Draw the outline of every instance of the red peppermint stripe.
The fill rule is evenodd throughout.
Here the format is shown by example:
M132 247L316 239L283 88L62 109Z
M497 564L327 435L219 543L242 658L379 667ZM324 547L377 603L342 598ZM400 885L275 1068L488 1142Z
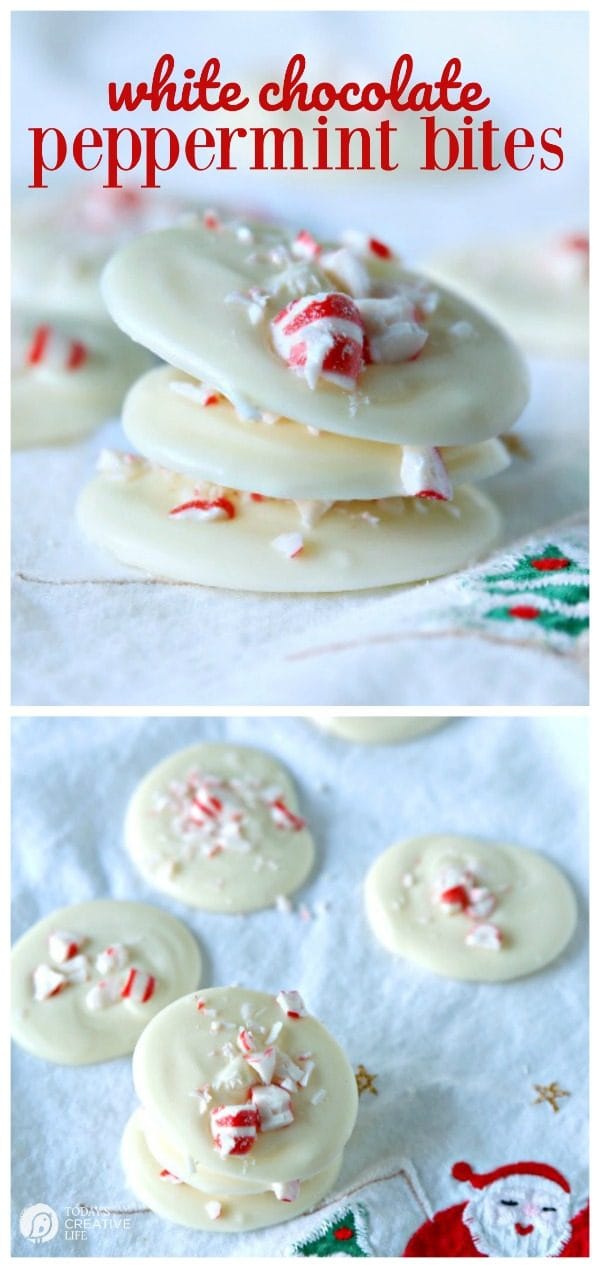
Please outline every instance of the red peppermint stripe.
M81 341L67 338L49 325L40 325L33 332L26 354L26 365L35 366L47 363L51 365L71 371L78 369L87 359L87 349Z
M221 515L217 515L213 518L221 518L234 519L236 512L233 504L227 497L220 497L212 500L196 499L192 499L173 508L169 511L169 517L183 516L187 513L196 511L209 513L212 511L218 511L224 513Z
M368 242L369 249L374 256L386 259L392 258L393 254L392 250L385 244L379 240L371 237Z
M332 292L320 297L316 297L305 304L304 300L293 301L273 319L275 324L284 323L288 316L291 320L282 326L283 334L290 336L315 321L323 319L337 318L350 322L355 325L362 331L362 320L359 312L352 300L342 293Z
M156 980L154 976L135 968L131 968L128 973L121 991L122 998L128 998L138 1003L143 1003L148 1002L155 992Z

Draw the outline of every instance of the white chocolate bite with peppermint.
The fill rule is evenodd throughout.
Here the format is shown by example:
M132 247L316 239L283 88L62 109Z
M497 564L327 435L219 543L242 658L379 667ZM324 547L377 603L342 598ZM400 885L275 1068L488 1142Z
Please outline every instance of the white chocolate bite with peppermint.
M412 495L409 447L343 437L324 431L315 436L307 427L285 418L268 421L242 419L226 399L187 375L169 367L159 367L140 378L129 391L123 407L123 428L134 449L140 449L151 462L199 481L282 499L320 501L361 500ZM492 439L475 445L442 447L439 453L453 485L484 479L505 469L510 461L503 441Z
M106 454L102 471L81 493L77 508L79 524L89 540L127 565L139 568L151 576L229 589L271 593L339 592L409 583L450 572L474 562L497 538L501 519L492 501L468 484L458 486L452 502L414 497L362 501L297 503L198 484L157 467L134 455Z
M366 909L374 934L387 949L439 975L474 981L505 981L541 970L562 952L573 934L577 916L575 895L566 877L544 856L532 850L513 845L488 843L477 838L449 835L432 835L409 839L391 847L379 857L369 871L365 885Z
M129 1120L124 1131L121 1147L121 1160L128 1184L137 1197L155 1213L165 1219L184 1226L219 1233L241 1233L285 1222L313 1209L332 1189L340 1170L341 1157L302 1183L293 1202L278 1199L274 1191L223 1193L211 1186L202 1190L161 1167L149 1146L142 1111L136 1111Z
M322 1024L309 1015L299 992L285 989L276 996L234 987L205 990L178 1000L156 1020L136 1047L133 1064L134 1083L142 1108L127 1126L123 1144L123 1161L132 1189L158 1212L181 1223L223 1231L262 1226L292 1218L315 1203L333 1183L357 1115L357 1090L353 1071L340 1047Z
M314 861L314 841L299 811L295 788L286 770L265 752L250 747L205 743L175 753L154 767L137 788L128 807L125 829L126 846L139 870L152 885L191 905L208 910L233 913L273 906L279 896L292 893L307 879Z
M418 445L475 444L502 433L516 421L528 398L527 372L516 348L486 317L463 300L404 270L388 248L382 253L360 252L351 243L341 248L362 266L361 296L348 293L354 278L341 279L338 254L334 275L326 270L330 247L316 243L309 253L299 247L299 236L276 227L220 222L213 228L178 228L143 236L117 252L105 270L101 287L112 318L125 332L177 368L213 386L249 416L260 417L264 411L322 430L367 440ZM362 331L362 358L357 351Z
M588 347L589 296L589 239L585 233L557 233L529 239L472 244L466 249L441 254L430 262L429 270L435 279L454 289L467 300L478 305L509 332L516 341L532 354L571 357L584 357Z
M444 725L447 719L442 717L410 717L340 716L317 714L311 719L318 727L337 737L353 742L371 744L386 744L400 742L407 742L433 731Z
M184 925L166 912L146 904L113 900L96 900L65 907L40 920L13 946L11 962L12 1001L11 1026L14 1041L36 1056L65 1065L91 1064L129 1054L150 1019L178 996L196 986L200 978L201 960L198 946Z
M78 440L98 425L118 412L128 387L148 366L151 359L145 350L133 343L107 324L71 318L54 317L48 322L29 317L19 317L15 323L12 346L13 360L12 368L11 417L12 448L19 449Z
M15 307L38 313L41 320L51 320L60 315L106 323L110 321L100 290L100 275L107 261L116 248L130 237L171 224L185 216L189 204L165 195L161 189L155 191L123 188L110 190L83 184L69 189L57 197L45 191L43 195L34 195L15 208L12 230L12 297Z

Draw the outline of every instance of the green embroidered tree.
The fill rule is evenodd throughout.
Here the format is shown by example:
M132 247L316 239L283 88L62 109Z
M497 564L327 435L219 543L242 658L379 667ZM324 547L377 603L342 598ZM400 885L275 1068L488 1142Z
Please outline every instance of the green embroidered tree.
M294 1245L291 1253L295 1255L324 1257L341 1255L361 1257L369 1257L371 1252L367 1244L360 1212L347 1208L335 1217L325 1223L309 1238Z
M551 544L540 553L522 556L508 571L485 575L481 579L487 593L506 596L506 602L485 612L485 617L492 620L533 622L545 629L575 637L588 629L589 617L587 606L589 599L589 582L588 571Z

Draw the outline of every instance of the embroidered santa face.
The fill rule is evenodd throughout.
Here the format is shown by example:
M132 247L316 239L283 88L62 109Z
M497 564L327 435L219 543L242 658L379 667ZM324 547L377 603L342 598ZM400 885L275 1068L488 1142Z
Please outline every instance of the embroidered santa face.
M517 1257L550 1257L558 1255L570 1236L570 1197L567 1183L559 1172L542 1164L516 1164L514 1168L501 1168L487 1176L466 1175L475 1190L464 1211L463 1218L479 1251L488 1256ZM532 1175L525 1170L529 1165L533 1171Z

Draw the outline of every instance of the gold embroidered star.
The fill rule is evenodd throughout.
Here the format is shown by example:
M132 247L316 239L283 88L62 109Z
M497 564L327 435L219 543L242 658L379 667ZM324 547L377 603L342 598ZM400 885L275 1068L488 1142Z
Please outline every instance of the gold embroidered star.
M548 1085L533 1085L534 1089L538 1094L533 1104L549 1103L554 1113L559 1112L560 1108L557 1100L570 1096L570 1092L561 1089L557 1082L553 1082Z
M377 1096L378 1092L376 1085L377 1075L368 1072L364 1065L360 1064L356 1070L355 1075L359 1096L364 1092L369 1092Z

